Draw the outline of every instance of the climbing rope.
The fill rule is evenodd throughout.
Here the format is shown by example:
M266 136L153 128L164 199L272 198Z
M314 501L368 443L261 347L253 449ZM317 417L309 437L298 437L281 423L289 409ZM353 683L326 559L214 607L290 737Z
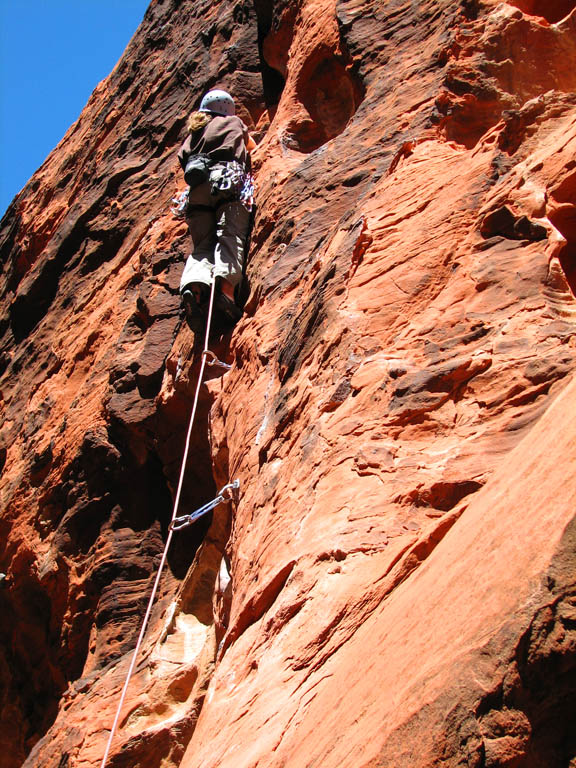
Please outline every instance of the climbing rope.
M212 282L204 346L201 358L201 363L195 395L188 427L178 485L168 535L150 598L122 691L115 717L106 748L101 764L101 768L105 768L113 741L117 730L121 712L125 699L129 683L133 673L138 655L146 630L174 531L184 527L208 512L222 502L232 498L232 494L239 486L239 481L235 481L223 487L216 498L189 515L177 517L178 510L191 438L199 397L200 390L206 365L218 365L229 370L231 366L221 362L208 348L215 292L215 278Z

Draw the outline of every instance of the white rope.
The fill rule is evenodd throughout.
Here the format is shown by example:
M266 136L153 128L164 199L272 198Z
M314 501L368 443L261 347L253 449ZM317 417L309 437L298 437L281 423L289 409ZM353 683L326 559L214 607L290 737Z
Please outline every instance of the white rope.
M135 667L137 657L143 640L167 557L168 550L174 533L174 529L171 524L160 563L140 632L125 681L105 752L101 764L101 768L105 768L114 737L117 730L122 708L124 703L129 683ZM212 283L204 346L201 365L191 414L189 422L183 457L178 485L175 499L171 523L175 520L179 506L187 459L189 451L193 426L205 367L210 352L208 348L215 290L215 278Z

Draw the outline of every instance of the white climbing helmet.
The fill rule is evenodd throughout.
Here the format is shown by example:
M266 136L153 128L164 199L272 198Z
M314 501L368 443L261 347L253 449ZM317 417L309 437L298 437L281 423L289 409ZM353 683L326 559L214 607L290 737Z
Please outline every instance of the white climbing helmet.
M215 113L222 116L230 116L235 115L235 104L231 95L222 90L212 90L205 94L200 104L199 111Z

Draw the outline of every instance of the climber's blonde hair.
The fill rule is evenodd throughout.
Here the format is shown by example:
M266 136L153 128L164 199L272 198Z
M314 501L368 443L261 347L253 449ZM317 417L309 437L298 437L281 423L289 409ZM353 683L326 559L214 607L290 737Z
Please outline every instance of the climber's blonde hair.
M205 112L195 111L190 114L188 121L187 128L189 133L192 133L204 127L210 121L212 116Z

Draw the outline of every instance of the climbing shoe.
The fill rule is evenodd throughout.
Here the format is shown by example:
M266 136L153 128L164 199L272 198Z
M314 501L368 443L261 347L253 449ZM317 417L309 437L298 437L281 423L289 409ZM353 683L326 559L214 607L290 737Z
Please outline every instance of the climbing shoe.
M210 288L206 284L200 283L189 283L182 292L181 299L187 317L206 316L210 295Z
M207 287L200 284L191 284L186 287L181 296L182 305L186 319L188 325L194 333L200 333L204 331L206 326L206 317L207 313L206 300L202 298L202 290L194 290L195 286ZM209 297L209 291L206 289L206 299Z
M210 296L210 286L200 282L194 282L186 285L182 295L183 299L186 292L192 294L197 305L201 307L208 304Z
M227 328L231 328L236 324L243 314L241 309L236 305L234 301L219 291L215 296L214 301L214 315L220 326Z
M182 303L186 317L188 318L199 317L203 315L202 310L193 293L189 290L184 290L181 297Z

